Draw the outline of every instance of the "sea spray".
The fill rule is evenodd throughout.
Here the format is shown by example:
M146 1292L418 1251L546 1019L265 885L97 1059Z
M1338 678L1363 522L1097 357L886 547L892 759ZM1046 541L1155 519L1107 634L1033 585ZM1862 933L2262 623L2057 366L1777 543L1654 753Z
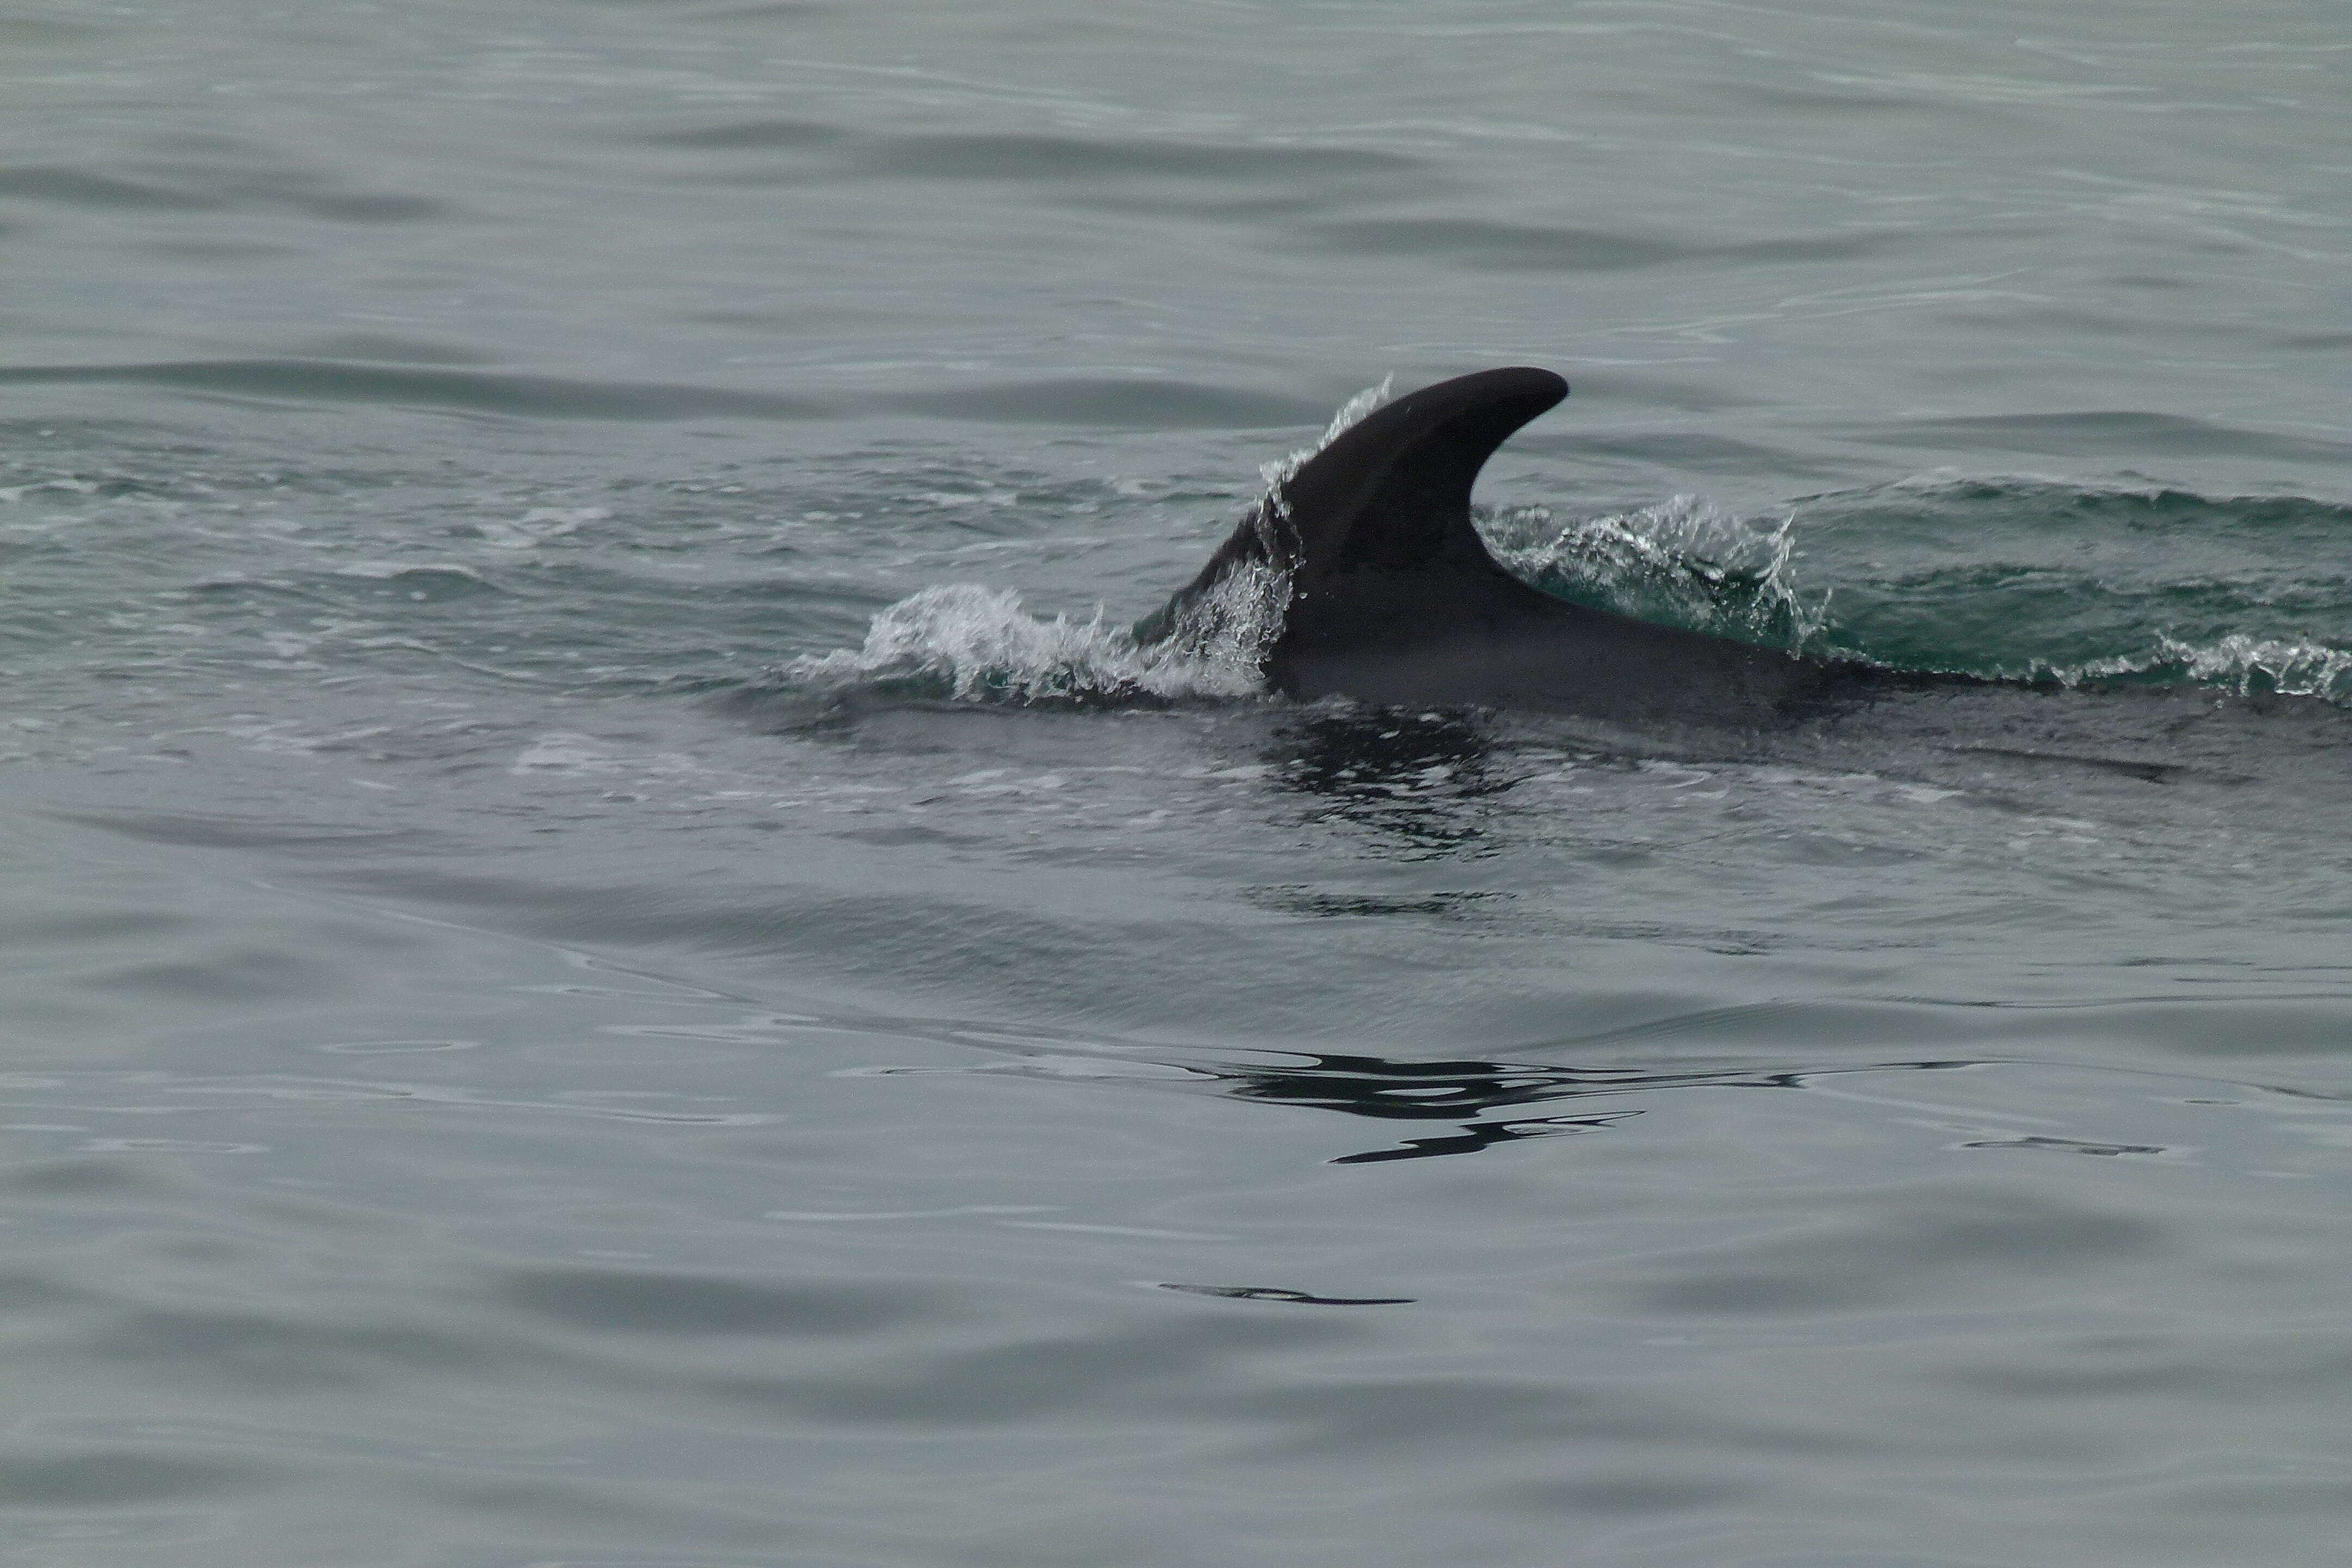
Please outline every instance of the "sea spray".
M796 659L779 672L787 683L804 689L879 685L965 700L999 700L1026 703L1238 698L1262 694L1264 654L1280 634L1289 590L1289 573L1271 529L1286 511L1282 488L1301 466L1391 397L1392 376L1343 403L1317 443L1262 467L1265 489L1249 514L1265 531L1264 558L1242 558L1211 580L1181 593L1134 629L1108 623L1101 606L1086 620L1032 616L1014 591L964 584L929 586L877 613L861 648Z
M1315 444L1296 449L1282 458L1270 460L1259 466L1265 489L1259 507L1282 517L1289 515L1285 486L1305 465L1353 426L1391 399L1394 378L1392 374L1375 385L1360 390L1340 406L1319 438Z
M2299 639L2257 637L2231 633L2208 644L2194 644L2165 633L2150 653L2095 660L2075 667L2052 668L2046 673L2065 684L2152 682L2168 684L2185 681L2231 690L2240 695L2275 694L2318 697L2341 703L2352 702L2352 652Z
M1805 595L1795 586L1793 518L1785 514L1769 521L1743 519L1687 494L1660 504L1556 524L1549 509L1531 507L1486 513L1480 519L1493 552L1514 574L1563 598L1645 620L1657 621L1754 644L1798 651L1825 628L1830 595Z
M1140 645L1128 627L1108 622L1100 608L1088 619L1034 616L1014 591L964 584L929 586L875 615L862 647L795 659L780 672L787 683L804 689L877 685L960 700L996 700L1030 703L1245 697L1262 689L1255 652L1247 641L1265 615L1240 602L1253 584L1235 581L1231 591L1202 596L1198 633Z

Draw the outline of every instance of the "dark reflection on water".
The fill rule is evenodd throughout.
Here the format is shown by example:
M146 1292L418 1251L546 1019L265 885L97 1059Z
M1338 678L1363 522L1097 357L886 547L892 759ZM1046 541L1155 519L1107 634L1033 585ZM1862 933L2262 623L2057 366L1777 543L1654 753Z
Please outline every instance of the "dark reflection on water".
M1415 1299L1400 1297L1367 1298L1341 1298L1319 1296L1287 1289L1265 1287L1220 1286L1168 1282L1160 1284L1160 1289L1225 1299L1276 1301L1297 1304L1356 1306L1364 1305L1409 1304Z
M1406 897L1322 891L1305 885L1286 884L1245 889L1243 894L1255 904L1287 913L1331 917L1413 914L1455 916L1483 901L1506 898L1509 895L1497 890L1443 890Z
M2006 1149L2042 1150L2099 1156L2157 1155L2169 1152L2162 1145L2107 1143L2040 1135L2022 1135L2014 1138L1970 1141L1960 1146L1974 1150Z
M1800 1089L1832 1072L1952 1069L1979 1065L1967 1060L1896 1062L1822 1070L1651 1072L1627 1068L1580 1068L1475 1060L1400 1062L1370 1056L1337 1054L1305 1057L1298 1066L1193 1068L1235 1099L1312 1107L1382 1120L1454 1122L1454 1131L1403 1140L1401 1146L1341 1156L1332 1163L1362 1163L1471 1152L1517 1140L1598 1131L1643 1113L1639 1108L1570 1115L1482 1120L1487 1112L1554 1101L1683 1087Z
M1496 762L1491 727L1474 715L1374 710L1307 714L1283 730L1261 756L1275 771L1276 789L1328 802L1324 820L1337 819L1370 828L1394 843L1405 859L1479 853L1486 832L1482 803L1507 791L1515 781ZM1360 909L1339 908L1307 912L1357 913Z

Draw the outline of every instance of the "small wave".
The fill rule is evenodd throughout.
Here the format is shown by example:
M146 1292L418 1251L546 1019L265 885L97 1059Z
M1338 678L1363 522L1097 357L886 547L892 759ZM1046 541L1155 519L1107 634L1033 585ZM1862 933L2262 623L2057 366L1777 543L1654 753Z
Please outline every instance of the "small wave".
M2188 683L2224 688L2241 695L2274 694L2316 697L2338 702L2352 702L2352 652L2299 639L2264 638L2232 633L2209 644L2190 644L2166 634L2153 653L2091 661L2078 668L2052 669L2048 673L2068 685L2102 681Z
M614 515L609 509L597 507L530 509L517 521L484 519L472 525L483 540L494 548L529 551L549 541L572 534L584 524L607 521Z
M833 416L835 407L809 399L719 387L603 381L480 371L285 358L75 365L0 366L0 384L114 384L159 386L208 395L315 405L380 404L520 417L651 421L707 419L814 419Z
M2276 692L2352 702L2352 584L2339 563L2352 507L2294 494L2203 494L2161 484L2087 486L2036 476L1974 477L1941 470L1869 489L1796 501L1809 574L1838 582L1838 617L1816 647L1900 667L2079 683L2200 685L2242 693Z
M369 592L369 597L396 596L421 603L433 603L500 593L499 585L482 574L462 563L447 562L401 563L363 560L341 564L331 571L331 577L380 585Z
M331 569L331 576L382 581L395 581L404 578L439 577L462 580L486 586L492 585L480 574L462 563L446 562L404 563L362 559L339 564ZM246 581L245 574L237 574L222 581Z
M1306 229L1301 238L1312 247L1356 256L1437 258L1473 270L1513 272L1614 272L1705 259L1753 264L1838 260L1880 253L1917 240L1915 234L1889 228L1863 233L1798 235L1731 245L1690 244L1642 234L1557 226L1486 221L1461 216L1355 219L1318 224Z
M1315 406L1293 397L1231 386L1153 378L1082 377L991 384L922 392L898 392L870 399L872 406L938 418L1005 424L1038 424L1157 430L1181 428L1244 429L1295 426L1315 417Z
M1228 143L996 132L992 133L916 133L880 139L857 161L873 173L926 179L973 179L1063 184L1108 181L1125 184L1146 180L1276 183L1318 188L1342 179L1394 179L1423 171L1423 160L1400 153L1357 148L1289 144Z
M1830 595L1804 596L1793 582L1793 517L1785 515L1768 523L1742 519L1692 496L1683 494L1659 505L1571 521L1556 529L1547 508L1526 508L1489 514L1484 519L1496 553L1516 574L1560 597L1638 618L1671 624L1752 643L1795 650L1824 629Z
M1864 426L1853 438L1867 444L1981 452L1993 448L2074 460L2119 458L2137 462L2151 452L2174 458L2206 457L2245 458L2267 464L2284 462L2342 465L2352 461L2352 443L2147 410L2079 410L2046 413L1892 420Z

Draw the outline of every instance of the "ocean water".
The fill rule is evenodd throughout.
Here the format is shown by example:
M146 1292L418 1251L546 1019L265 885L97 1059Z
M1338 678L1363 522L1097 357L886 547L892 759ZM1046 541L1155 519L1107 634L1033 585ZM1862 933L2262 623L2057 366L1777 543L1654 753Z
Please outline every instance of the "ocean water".
M5 947L0 1563L32 1568L2041 1568L2333 1565L2352 1530L2352 37L2315 1L1750 5L1714 0L1008 0L994 5L736 0L32 0L0 18L0 671ZM1129 637L1357 394L1513 363L1556 368L1576 390L1490 464L1478 496L1497 552L1555 593L1749 640L2040 685L1799 735L1633 732L1526 715L1299 706L1261 693L1234 640L1177 657Z

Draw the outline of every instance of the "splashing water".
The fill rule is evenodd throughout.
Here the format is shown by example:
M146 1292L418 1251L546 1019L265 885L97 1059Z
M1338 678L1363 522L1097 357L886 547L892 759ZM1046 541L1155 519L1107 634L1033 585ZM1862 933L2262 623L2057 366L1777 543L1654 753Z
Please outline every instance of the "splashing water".
M874 616L862 648L796 659L778 672L783 682L804 689L879 685L965 700L1009 700L1022 703L1243 698L1263 694L1263 656L1281 631L1290 577L1269 537L1269 560L1241 560L1205 587L1181 595L1140 639L1134 629L1106 624L1102 609L1083 622L1060 615L1048 621L1026 613L1017 593L967 584L924 588ZM1261 526L1287 512L1281 488L1306 462L1391 397L1391 377L1354 395L1339 409L1318 442L1262 467L1266 488L1249 515Z
M1793 517L1783 516L1768 524L1741 519L1685 494L1659 505L1569 522L1554 531L1552 514L1543 508L1514 509L1483 517L1496 555L1517 575L1563 598L1618 613L1796 652L1827 626L1828 593L1808 601L1793 585Z
M2164 633L2154 653L2095 660L2075 667L2049 668L2046 673L2067 685L2105 681L2189 681L2229 689L2242 696L2261 693L2317 697L2342 703L2352 702L2352 652L2305 641L2229 634L2210 644L2195 645Z
M803 689L879 685L914 695L1034 703L1251 697L1263 691L1258 662L1265 644L1278 628L1283 600L1273 593L1274 572L1261 568L1234 572L1191 602L1171 637L1142 645L1126 626L1106 624L1102 610L1082 622L1061 615L1046 620L1025 612L1018 593L972 584L943 584L924 589L874 616L862 648L794 659L780 672L785 682Z
M1286 568L1255 561L1238 563L1205 589L1174 606L1165 641L1152 646L1202 668L1257 682L1265 653L1280 635L1289 598L1290 572Z
M1296 449L1284 458L1262 464L1259 470L1265 488L1259 507L1261 511L1269 510L1277 516L1288 516L1288 504L1284 489L1290 479L1337 438L1391 399L1394 379L1392 373L1377 384L1358 392L1339 408L1320 438L1312 446Z

